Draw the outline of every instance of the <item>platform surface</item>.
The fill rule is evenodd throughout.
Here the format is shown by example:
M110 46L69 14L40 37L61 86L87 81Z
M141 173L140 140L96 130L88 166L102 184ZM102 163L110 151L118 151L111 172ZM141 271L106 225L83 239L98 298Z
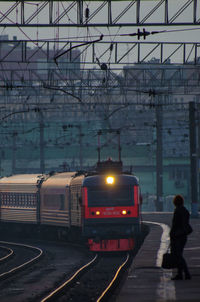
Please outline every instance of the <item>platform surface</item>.
M167 249L169 242L169 228L171 225L172 217L173 213L143 213L143 221L150 226L150 231L138 253L133 261L123 285L120 290L116 299L116 302L170 302L174 301L185 302L191 302L196 301L200 302L200 217L190 219L190 222L193 228L193 233L188 236L188 240L184 250L184 257L188 265L192 278L191 280L182 280L172 281L171 279L176 273L176 269L170 270L165 270L161 268L162 255Z

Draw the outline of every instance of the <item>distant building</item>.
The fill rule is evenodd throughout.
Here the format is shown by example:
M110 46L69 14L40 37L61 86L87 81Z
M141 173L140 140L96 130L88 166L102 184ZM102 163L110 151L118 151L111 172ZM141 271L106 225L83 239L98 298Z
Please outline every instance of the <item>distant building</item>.
M57 80L62 81L62 77L66 80L70 80L76 78L80 72L80 51L76 49L70 51L70 46L68 52L65 50L57 50L52 47L54 46L53 42L41 42L37 45L38 44L29 41L25 42L16 39L14 35L13 40L9 40L7 35L0 35L0 60L1 62L0 79L4 81L8 78L8 82L12 81L33 81L50 80L48 81ZM56 60L54 59L58 56L61 56Z

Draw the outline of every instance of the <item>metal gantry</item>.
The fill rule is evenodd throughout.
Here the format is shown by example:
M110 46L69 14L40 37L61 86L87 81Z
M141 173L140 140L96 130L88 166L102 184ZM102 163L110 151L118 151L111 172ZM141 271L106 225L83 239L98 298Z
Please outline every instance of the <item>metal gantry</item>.
M151 32L143 28L143 31L137 30L116 35L112 38L100 33L94 37L90 36L74 40L69 37L62 39L58 37L52 41L47 39L41 40L27 36L25 40L14 39L8 41L1 38L0 49L0 60L1 70L0 75L1 87L6 89L19 88L33 84L48 88L56 87L65 93L74 94L78 97L77 92L82 94L104 91L110 87L109 93L118 93L117 86L123 94L125 90L121 88L126 86L126 92L133 93L132 86L137 94L136 89L152 89L156 86L162 88L166 92L173 93L172 86L182 86L182 92L189 94L192 90L198 93L199 80L200 50L200 42L158 42L138 41L142 38L147 39L147 35L164 32L159 30ZM119 26L123 28L127 26L143 26L147 27L151 26L188 25L200 25L200 0L176 0L163 0L145 1L141 0L125 1L92 1L88 2L79 0L80 1L34 1L30 2L22 1L0 1L0 27L9 28L35 27L38 31L44 27L53 27L57 28L69 26L86 28L90 27L106 27ZM125 37L125 42L120 39Z
M2 5L2 9L0 11L0 26L13 27L17 26L30 27L42 26L45 27L69 27L90 27L99 26L103 27L124 26L153 26L162 25L166 26L177 25L200 25L200 7L199 0L162 0L146 1L142 0L122 1L114 1L110 0L102 1L84 1L80 0L74 1L30 1L32 2L20 0L22 1L1 1ZM7 4L3 8L3 3ZM43 17L45 14L46 18Z
M56 92L56 90L63 94L68 93L72 93L77 96L83 97L85 95L100 95L102 90L103 94L109 91L109 94L130 94L148 93L153 94L154 89L156 93L171 94L199 94L200 70L200 44L196 43L132 42L100 42L82 47L82 51L73 48L81 43L77 41L56 41L59 46L59 50L55 50L54 46L54 42L48 41L40 42L36 40L29 42L25 40L2 40L0 44L0 86L8 91L13 89L20 90L31 86L34 94L39 87L45 88ZM179 62L175 63L178 57ZM55 59L59 56L58 60Z
M200 42L149 42L129 41L125 42L121 41L115 41L111 42L104 40L94 43L89 41L84 43L79 40L70 41L67 37L65 40L51 41L43 41L33 40L29 41L25 40L1 40L0 47L0 62L34 63L38 61L38 55L41 62L60 62L56 58L61 59L67 57L68 63L78 64L82 63L86 65L92 64L92 67L100 65L103 63L107 63L113 68L122 68L121 65L150 63L154 65L163 64L175 64L200 65ZM60 46L55 50L55 44ZM151 60L152 58L156 58L156 60ZM87 46L83 44L87 42ZM16 56L16 51L18 55Z

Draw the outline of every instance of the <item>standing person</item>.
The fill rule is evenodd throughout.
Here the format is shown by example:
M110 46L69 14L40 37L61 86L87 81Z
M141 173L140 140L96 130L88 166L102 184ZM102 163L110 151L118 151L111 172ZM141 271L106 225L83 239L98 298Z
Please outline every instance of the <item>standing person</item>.
M187 241L187 235L192 232L192 230L189 224L189 219L190 215L188 211L184 206L184 200L182 196L180 195L176 195L173 200L173 201L175 208L172 221L172 226L170 232L171 253L174 255L177 261L177 267L178 271L176 276L171 279L174 280L182 280L183 278L183 271L185 275L185 279L191 279L191 275L190 274L185 260L183 257L183 253L184 247ZM188 228L190 228L190 231L188 231Z

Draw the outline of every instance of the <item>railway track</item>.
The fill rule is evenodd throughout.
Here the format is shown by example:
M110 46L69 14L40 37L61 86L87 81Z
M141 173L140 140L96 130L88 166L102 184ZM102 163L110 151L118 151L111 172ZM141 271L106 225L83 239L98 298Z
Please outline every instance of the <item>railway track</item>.
M43 255L43 251L40 248L33 246L25 244L17 243L12 242L0 241L0 244L4 244L5 245L0 247L8 251L6 256L5 256L0 259L0 263L4 262L0 267L0 281L12 276L16 273L26 268L34 263L39 260L39 258ZM12 261L10 261L10 256L15 256L13 257L12 257ZM12 246L12 249L9 247L8 246Z
M58 301L76 301L74 302L104 301L115 286L124 267L132 260L133 256L130 257L124 254L100 255L97 257L82 246L66 243L33 240L29 239L24 245L4 241L0 241L0 246L4 246L2 250L0 247L0 259L6 257L3 263L0 262L0 301L5 302L15 302L30 301L30 302L51 300ZM44 256L36 264L32 265L37 259L37 255L40 259L39 253ZM43 250L43 254L41 250L37 248L35 250L34 246L39 246ZM5 256L11 253L12 248L12 256Z
M51 289L57 287L57 286L63 278L67 278L80 267L83 263L91 261L92 255L85 249L78 245L55 242L29 240L26 244L20 244L0 241L0 301L5 302L40 301L43 296L51 291ZM13 257L8 257L12 250ZM1 264L1 259L5 257L7 257ZM37 261L40 257L42 261ZM40 249L39 249L35 246L40 246Z
M2 263L7 261L11 257L14 255L14 251L10 248L4 246L0 246L0 250L2 251L4 255L0 258L0 264L2 264Z
M54 290L41 300L41 302L52 301L70 301L74 302L105 301L111 293L113 289L116 285L120 278L123 270L128 264L132 260L132 256L128 253L125 255L114 255L104 256L96 255L92 260L81 267L67 280L62 283L59 287Z

